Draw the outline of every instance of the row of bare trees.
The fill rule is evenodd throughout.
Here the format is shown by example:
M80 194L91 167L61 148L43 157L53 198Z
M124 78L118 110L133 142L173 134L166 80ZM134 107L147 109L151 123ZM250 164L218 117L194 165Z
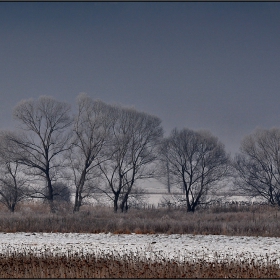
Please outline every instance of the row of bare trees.
M114 211L127 209L127 202L135 183L141 179L154 177L156 169L151 165L157 158L157 152L158 146L163 136L163 130L159 118L134 110L136 109L109 105L97 100L93 100L83 93L77 100L78 111L73 117L69 105L49 97L42 96L37 100L24 100L17 105L14 110L14 116L19 125L17 131L1 131L1 153L3 172L0 194L4 203L13 211L15 204L26 196L48 200L52 212L56 211L54 200L64 188L56 188L61 182L65 182L75 189L74 211L79 211L85 197L93 195L96 190L101 191L111 198L114 204ZM5 178L8 173L9 181Z
M47 201L52 212L57 212L57 201L65 200L69 202L72 194L74 198L73 212L78 212L86 198L102 194L111 199L115 211L127 211L129 199L137 192L138 182L144 179L167 177L167 186L173 185L183 187L185 195L184 199L188 211L195 211L198 205L209 203L213 194L225 179L233 179L236 192L254 196L261 196L274 205L280 205L280 129L259 130L245 138L241 145L240 151L233 160L226 152L223 144L209 132L186 129L174 129L168 137L164 138L160 118L130 108L107 104L99 100L94 100L85 94L80 94L77 99L76 112L73 114L69 105L46 96L40 98L21 101L14 109L14 117L18 124L17 131L1 131L0 138L0 200L13 212L18 202L27 198L40 198Z

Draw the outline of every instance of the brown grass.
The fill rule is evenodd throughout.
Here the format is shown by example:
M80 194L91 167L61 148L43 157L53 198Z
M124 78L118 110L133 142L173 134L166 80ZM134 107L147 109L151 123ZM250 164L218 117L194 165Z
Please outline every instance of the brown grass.
M79 213L71 214L71 207L62 207L60 212L56 214L50 214L47 207L40 203L20 204L15 213L10 213L0 206L0 232L70 232L97 233L101 232L124 233L167 233L212 234L270 236L280 237L280 222L278 218L280 214L278 209L263 205L241 206L233 205L225 207L211 207L207 209L201 209L194 213L188 213L182 209L130 209L128 213L113 213L112 208L100 206L96 207L85 205ZM201 259L194 260L186 258L181 264L177 260L165 261L158 259L153 261L147 258L131 255L121 257L112 254L94 255L80 255L58 256L48 253L42 253L38 256L29 251L23 253L15 252L0 256L0 278L234 278L280 278L280 268L274 261L254 260L227 259L208 261Z
M101 206L83 206L80 212L73 214L70 209L63 210L56 214L50 214L47 207L39 203L31 203L27 204L22 204L15 213L10 213L4 209L0 209L0 232L67 232L90 233L110 232L115 233L132 233L143 234L147 233L211 234L255 236L263 236L280 237L280 214L278 209L263 205L220 207L214 207L207 209L202 209L194 213L188 213L182 209L131 209L126 213L114 213L112 208Z
M159 260L152 261L146 258L145 259L130 255L116 258L112 254L108 254L101 257L91 254L79 256L74 254L69 256L57 256L50 254L41 253L41 255L37 256L27 252L21 253L11 253L8 255L0 255L0 277L3 278L280 278L280 266L273 262L264 263L253 261L228 260L207 262L201 259L196 261L186 259L182 264L172 260L163 262Z

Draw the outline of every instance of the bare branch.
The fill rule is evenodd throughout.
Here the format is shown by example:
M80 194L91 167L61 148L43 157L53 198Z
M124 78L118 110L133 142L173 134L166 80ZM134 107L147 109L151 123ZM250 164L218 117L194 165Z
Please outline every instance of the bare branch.
M176 183L182 185L184 189L188 211L195 211L195 208L204 201L206 196L210 190L213 190L218 182L227 176L228 170L229 156L225 153L224 146L220 143L216 137L212 136L209 132L203 131L198 131L198 132L187 129L180 130L174 129L171 133L170 137L163 142L164 157L169 163L169 171Z

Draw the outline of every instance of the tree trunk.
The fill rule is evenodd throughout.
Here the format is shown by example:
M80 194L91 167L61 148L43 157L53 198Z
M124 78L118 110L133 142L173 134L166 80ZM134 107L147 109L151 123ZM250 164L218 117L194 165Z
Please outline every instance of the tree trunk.
M75 199L74 208L73 212L77 212L79 211L82 204L83 196L82 198L83 187L85 183L86 175L86 169L85 167L82 173L77 187L76 188Z
M127 202L128 198L128 194L130 193L126 193L123 199L120 208L121 206L121 212L124 212L124 208L126 208L126 212L128 209Z
M49 174L46 174L47 186L48 190L48 194L47 198L50 208L51 213L56 213L57 211L56 206L55 208L54 200L53 189L52 185L51 180L49 177Z
M195 210L195 206L192 204L188 203L187 206L187 212L194 212Z
M191 212L192 210L192 208L188 200L187 201L187 212Z
M116 213L118 209L118 200L115 196L114 201L114 212Z
M82 204L83 197L82 197L80 188L77 188L76 191L75 196L75 200L73 212L79 212L80 208Z
M9 205L9 209L11 213L14 213L15 209L15 203L11 203L13 204Z
M125 203L125 209L127 213L128 210L128 206L127 199Z
M187 212L194 212L193 203L190 202L189 198L189 194L185 189L186 193L185 191L187 206Z
M167 169L167 183L168 193L170 194L171 193L170 180L170 173L169 166L169 162L167 159L167 167L166 165Z
M79 195L75 197L75 202L73 212L79 212L80 208L82 204L82 197Z
M114 212L117 213L118 209L118 201L120 192L118 191L119 192L115 192L114 195L115 195L114 200Z

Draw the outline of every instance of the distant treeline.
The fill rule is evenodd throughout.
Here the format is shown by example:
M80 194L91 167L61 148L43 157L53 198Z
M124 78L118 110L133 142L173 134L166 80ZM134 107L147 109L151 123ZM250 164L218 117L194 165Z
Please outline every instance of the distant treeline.
M126 107L107 104L99 100L94 100L85 94L80 94L77 98L76 111L72 112L70 105L47 96L42 96L37 99L21 100L14 109L13 116L18 123L17 130L0 132L0 200L12 213L19 201L29 198L42 199L48 203L51 212L58 212L58 206L62 201L70 203L70 197L74 195L73 211L78 213L86 198L98 198L101 194L111 200L114 211L127 211L134 202L143 200L144 190L139 187L141 181L153 178L165 184L169 192L177 187L184 190L184 197L179 202L184 203L188 212L194 212L199 205L206 205L215 199L215 194L226 184L232 185L230 192L255 197L261 197L270 204L280 206L280 129L258 129L252 134L245 137L241 144L239 153L232 158L226 151L223 144L208 131L196 131L186 128L180 129L174 128L168 137L164 137L161 121L158 117Z

